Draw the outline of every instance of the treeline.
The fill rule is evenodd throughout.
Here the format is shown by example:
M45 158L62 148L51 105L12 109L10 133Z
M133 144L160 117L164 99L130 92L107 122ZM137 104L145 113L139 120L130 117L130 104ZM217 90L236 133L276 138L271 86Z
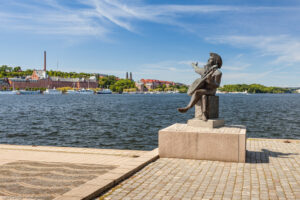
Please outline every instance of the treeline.
M157 86L154 90L149 90L152 91L166 92L169 91L179 91L181 93L186 93L188 89L188 87L184 85L171 85L168 87L164 84L162 85Z
M131 92L136 91L137 88L136 87L134 81L127 79L119 79L116 77L111 75L111 76L104 77L99 79L99 87L102 88L108 88L114 92ZM152 91L173 91L177 90L182 93L186 93L188 89L188 87L184 85L178 86L180 85L171 86L167 87L164 83L163 85L158 86L153 90L149 90Z
M135 85L134 81L127 79L119 79L116 77L112 75L109 76L100 78L99 81L99 87L102 88L108 88L114 92L123 92L123 90L128 89L136 88Z
M0 68L0 78L5 78L5 77L9 78L18 77L25 77L31 75L32 75L33 71L34 70L27 69L29 70L23 71L22 72L21 67L17 66L18 67L10 67L6 65L2 65Z
M47 71L48 76L52 76L66 78L88 78L92 76L94 76L94 74L88 73L84 73L68 72L57 71L49 70L51 71Z
M6 65L2 65L0 68L0 78L4 78L5 77L9 78L18 77L24 77L32 75L33 71L32 69L28 69L24 71L19 66L15 67L10 67ZM53 76L65 78L88 78L92 76L94 76L94 74L89 73L85 73L67 72L57 71L49 70L51 71L47 71L48 76Z
M122 92L125 90L132 89L136 89L136 87L134 81L127 79L120 79L115 76L111 75L110 76L99 78L99 87L102 88L109 88L114 92ZM4 78L5 77L9 78L18 77L22 77L31 76L34 70L28 69L24 71L19 66L15 67L10 67L6 65L2 65L1 67L0 65L0 78ZM49 70L51 71L47 71L48 76L51 76L67 78L88 78L95 75L96 74L86 73L66 72ZM166 85L161 85L154 89L154 91L172 91L177 90L182 93L186 93L188 88L184 85L178 86L180 85L171 86L167 87Z
M291 90L286 88L276 87L268 87L263 85L257 84L249 84L251 85L243 84L233 84L231 85L224 85L224 86L219 88L220 91L225 92L245 92L245 91L249 93L291 93Z

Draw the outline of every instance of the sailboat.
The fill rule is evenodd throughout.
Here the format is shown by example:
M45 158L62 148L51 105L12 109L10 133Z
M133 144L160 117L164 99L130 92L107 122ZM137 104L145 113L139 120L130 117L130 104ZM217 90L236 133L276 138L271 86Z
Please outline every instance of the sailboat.
M89 89L89 79L88 81L88 89L84 89L84 88L80 90L78 90L78 93L83 94L94 94L94 91Z
M58 90L55 89L55 87L52 89L45 89L47 90L43 93L46 94L62 94L62 91Z

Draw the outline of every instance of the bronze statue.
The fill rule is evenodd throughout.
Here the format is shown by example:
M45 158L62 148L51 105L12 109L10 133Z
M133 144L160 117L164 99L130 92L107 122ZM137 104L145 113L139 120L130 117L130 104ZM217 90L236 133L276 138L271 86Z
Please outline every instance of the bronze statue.
M187 93L191 96L191 99L189 103L186 107L182 108L178 108L178 112L185 113L191 108L199 101L201 101L201 108L202 112L201 119L205 121L207 121L208 117L207 112L207 96L214 96L216 93L217 88L220 86L222 73L219 69L221 68L222 64L222 60L220 56L218 54L214 53L210 53L210 57L206 65L202 68L198 67L198 63L192 63L192 65L195 70L195 72L201 75L201 78L196 79L193 83L189 88Z

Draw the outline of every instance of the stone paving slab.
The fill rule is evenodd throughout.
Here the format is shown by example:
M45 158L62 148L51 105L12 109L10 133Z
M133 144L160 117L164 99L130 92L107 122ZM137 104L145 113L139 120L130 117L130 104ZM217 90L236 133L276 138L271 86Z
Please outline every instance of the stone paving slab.
M300 140L254 139L247 139L247 156L246 163L237 163L213 161L179 159L161 158L147 166L129 178L107 192L97 199L141 199L145 200L168 199L178 200L183 199L255 199L300 199Z
M149 163L158 158L158 153L157 149L152 151L137 151L129 150L74 148L64 147L29 146L13 145L0 145L0 199L28 199L32 200L41 199L89 199L94 198L104 191L125 179Z

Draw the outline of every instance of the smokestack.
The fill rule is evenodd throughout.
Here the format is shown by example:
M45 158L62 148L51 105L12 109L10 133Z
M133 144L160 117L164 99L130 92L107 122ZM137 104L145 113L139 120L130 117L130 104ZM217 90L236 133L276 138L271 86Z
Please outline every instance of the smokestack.
M46 51L44 51L44 70L46 73Z

